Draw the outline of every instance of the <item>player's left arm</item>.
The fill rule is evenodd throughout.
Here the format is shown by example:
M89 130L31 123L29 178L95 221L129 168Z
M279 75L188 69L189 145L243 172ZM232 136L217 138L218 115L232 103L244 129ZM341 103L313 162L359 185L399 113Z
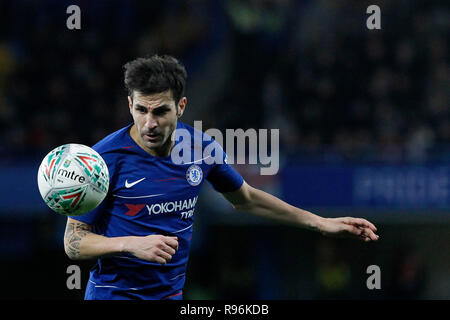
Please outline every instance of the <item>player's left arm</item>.
M225 198L231 203L236 210L252 214L260 217L267 218L294 225L308 229L317 231L325 235L351 237L358 238L364 241L376 241L379 237L375 233L378 229L370 222L361 218L346 217L338 218L324 218L305 210L293 206L270 194L249 185L244 181L242 185L237 191L222 193Z

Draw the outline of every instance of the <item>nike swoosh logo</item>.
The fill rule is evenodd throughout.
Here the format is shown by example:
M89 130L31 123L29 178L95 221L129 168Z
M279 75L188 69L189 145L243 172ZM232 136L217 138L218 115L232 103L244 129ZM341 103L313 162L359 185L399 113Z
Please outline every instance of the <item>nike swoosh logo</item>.
M135 185L139 183L145 179L146 179L145 177L141 179L131 183L128 183L127 179L125 182L125 186L126 188L130 188Z

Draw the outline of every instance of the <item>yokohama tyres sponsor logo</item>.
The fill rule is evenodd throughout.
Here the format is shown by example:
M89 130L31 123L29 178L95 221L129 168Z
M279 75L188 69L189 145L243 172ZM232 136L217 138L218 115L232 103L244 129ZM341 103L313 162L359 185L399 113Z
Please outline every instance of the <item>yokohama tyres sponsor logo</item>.
M155 215L167 213L178 212L181 214L180 218L185 219L189 218L193 216L194 210L198 196L186 200L182 200L167 202L152 204L148 205L144 204L125 204L128 210L125 214L129 216L135 216L146 206L149 215Z
M197 196L195 197L190 199L184 200L179 200L177 201L160 203L148 205L146 206L148 210L149 215L153 214L168 213L187 210L192 209L194 208L198 198Z

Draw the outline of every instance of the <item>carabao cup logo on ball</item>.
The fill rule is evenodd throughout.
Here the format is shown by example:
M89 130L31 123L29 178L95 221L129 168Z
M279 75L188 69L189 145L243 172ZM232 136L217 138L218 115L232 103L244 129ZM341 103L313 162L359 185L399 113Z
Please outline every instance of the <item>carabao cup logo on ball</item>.
M109 172L106 164L101 156L94 150L87 146L79 144L67 144L58 147L51 151L43 160L39 168L38 175L38 185L40 193L45 203L53 210L58 213L66 215L82 215L92 210L100 204L106 196L109 186Z
M196 186L200 184L202 180L203 176L203 173L201 168L197 165L191 165L187 170L186 174L186 178L189 184L193 186Z

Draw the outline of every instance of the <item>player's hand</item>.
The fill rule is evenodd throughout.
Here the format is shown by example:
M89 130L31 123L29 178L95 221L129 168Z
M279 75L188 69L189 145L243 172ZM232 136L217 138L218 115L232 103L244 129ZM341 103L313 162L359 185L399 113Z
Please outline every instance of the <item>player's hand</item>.
M346 217L340 218L323 218L319 225L319 231L323 234L328 236L357 238L362 240L366 242L379 240L379 236L375 234L377 228L370 222L364 219L360 218Z
M178 249L178 238L174 236L152 235L140 237L129 237L127 242L125 251L132 254L136 257L147 261L156 262L161 264L165 264L170 261Z

